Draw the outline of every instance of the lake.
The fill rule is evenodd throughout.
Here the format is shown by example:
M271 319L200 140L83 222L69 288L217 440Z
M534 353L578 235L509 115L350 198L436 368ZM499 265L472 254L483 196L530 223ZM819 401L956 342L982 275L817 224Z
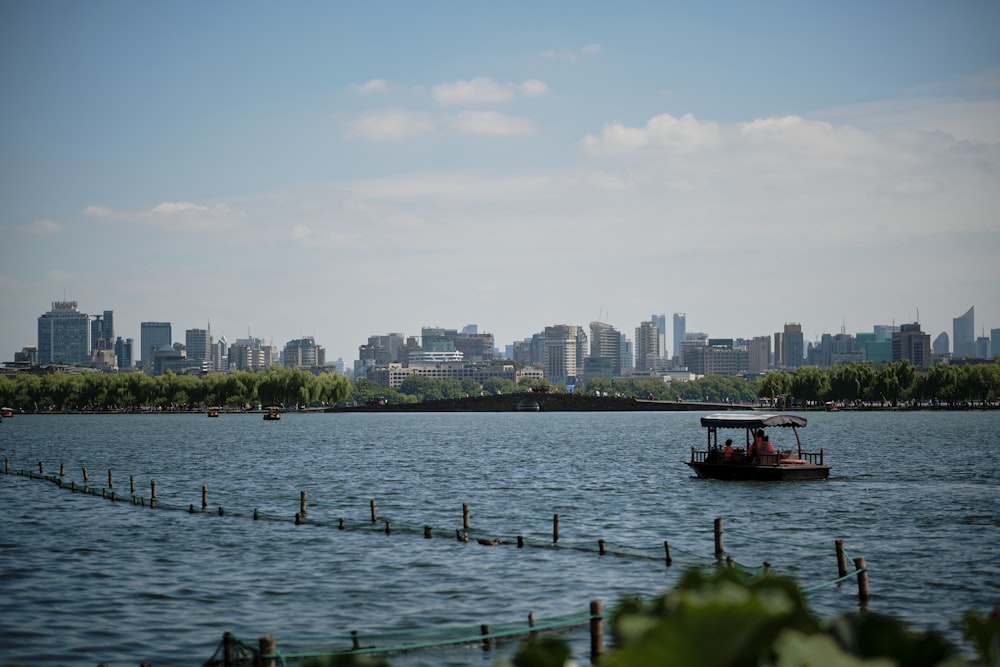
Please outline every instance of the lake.
M959 644L958 620L970 608L989 610L1000 601L1000 412L811 412L802 435L806 450L823 449L832 468L830 480L798 483L739 483L696 479L682 461L705 444L698 413L612 413L284 414L280 421L263 421L260 415L19 415L0 424L0 450L12 472L0 477L3 530L0 540L0 661L35 665L152 663L157 667L200 664L212 656L226 630L246 639L273 634L280 648L306 636L337 647L351 631L419 636L524 620L586 615L590 600L602 600L607 611L626 595L654 596L670 588L687 566L714 566L713 520L723 518L726 552L748 569L768 561L774 573L795 575L816 613L826 619L859 608L855 581L820 588L838 577L834 541L842 539L850 556L865 556L872 596L867 608L898 617L918 630L934 627ZM474 644L390 655L392 665L489 665L518 641L487 653ZM155 479L158 509L106 500L12 473L37 470L40 461L47 476L65 468L64 484L82 487L84 466L92 488L106 487L110 468L116 495L128 497L130 477L146 503ZM566 633L580 665L588 662L589 638L585 628ZM463 525L463 503L469 506L472 539L464 544L453 537ZM778 449L794 447L792 434L772 428ZM307 495L307 521L294 524L303 490ZM669 541L673 565L663 563L663 541ZM475 538L500 539L500 546L482 546ZM558 514L559 540L553 545L553 515ZM202 487L207 487L207 511L201 511ZM598 539L613 553L597 554ZM372 499L380 522L370 523Z

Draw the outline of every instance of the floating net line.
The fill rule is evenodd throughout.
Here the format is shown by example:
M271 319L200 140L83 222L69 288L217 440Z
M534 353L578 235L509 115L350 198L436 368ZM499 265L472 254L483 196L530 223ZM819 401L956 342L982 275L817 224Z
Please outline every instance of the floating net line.
M558 540L556 528L551 539L524 536L498 537L496 533L468 526L458 529L435 529L428 525L418 526L394 523L392 517L378 516L374 499L370 503L371 518L315 517L305 512L305 497L300 495L300 513L264 513L257 509L225 509L220 505L170 503L156 496L154 485L149 496L133 494L131 479L129 493L120 493L117 489L65 480L65 475L47 475L25 470L11 471L5 458L3 472L50 482L62 489L153 509L265 521L284 522L334 529L389 534L393 533L439 539L454 539L486 545L584 552L622 558L641 559L691 567L704 567L710 563L715 567L735 568L750 579L770 575L770 564L752 566L738 561L730 555L705 556L704 552L681 548L664 540L662 547L635 546L603 540L580 541ZM228 647L229 652L248 662L206 662L205 665L254 664L250 659L271 658L283 664L290 660L329 657L350 653L388 653L479 642L497 641L510 637L529 636L535 633L565 631L587 623L593 616L569 615L534 624L514 622L495 626L487 631L464 628L422 629L410 633L352 634L348 637L350 648L318 650L315 646L345 645L345 638L306 638L281 640L281 652L265 655L249 640L233 637L220 644L217 654L225 649L226 641L236 642ZM748 541L782 545L805 549L829 551L829 544L791 542L754 536L738 530L724 529L723 533ZM856 577L860 580L867 568L862 565L850 571L843 570L837 578L799 589L806 595L830 588ZM313 500L312 505L319 508L340 506ZM272 498L291 503L291 496L283 494ZM689 532L713 534L715 530L705 528ZM846 563L852 560L838 541ZM388 504L381 509L400 509L399 505Z
M452 627L391 632L351 633L346 635L285 638L273 642L273 646L265 648L258 638L241 637L228 632L211 658L202 667L226 667L238 665L257 665L261 659L272 659L281 665L297 661L351 655L361 655L403 653L421 650L479 644L486 650L500 646L505 641L561 634L588 625L593 621L603 621L603 614L586 613L565 615L539 620L530 615L527 620L488 625Z

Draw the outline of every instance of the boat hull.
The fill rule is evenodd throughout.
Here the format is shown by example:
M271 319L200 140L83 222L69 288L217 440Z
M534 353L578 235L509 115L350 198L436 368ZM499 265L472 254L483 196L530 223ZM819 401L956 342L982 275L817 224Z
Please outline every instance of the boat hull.
M738 481L796 481L829 479L830 466L813 464L772 465L754 465L734 463L714 463L686 461L687 465L693 469L699 478Z

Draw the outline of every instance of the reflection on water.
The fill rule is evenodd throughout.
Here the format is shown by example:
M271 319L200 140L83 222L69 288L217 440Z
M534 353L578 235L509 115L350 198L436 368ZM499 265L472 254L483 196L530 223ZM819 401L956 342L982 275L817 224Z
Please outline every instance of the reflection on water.
M824 448L833 469L830 481L793 484L737 483L694 479L681 461L704 439L695 413L285 415L279 423L243 415L23 416L3 421L0 448L13 469L56 471L64 463L67 479L82 485L82 468L87 466L92 486L104 484L110 467L118 493L127 494L130 476L147 499L154 479L160 503L180 511L153 511L124 502L112 503L16 475L0 476L4 528L0 543L0 581L6 602L0 617L0 657L43 666L83 662L189 664L209 658L226 630L247 637L343 636L348 633L469 626L586 612L590 599L602 599L609 608L625 594L655 595L670 586L685 566L713 564L713 518L724 518L726 550L741 564L757 568L764 560L809 587L837 578L833 540L844 539L849 554L867 557L874 609L898 616L916 626L944 629L958 642L955 622L969 607L989 608L1000 598L1000 451L996 446L1000 415L993 413L849 413L811 414L803 436L808 449ZM492 663L496 653L456 648L393 656L393 665ZM809 594L812 607L825 617L856 609L856 587L847 582ZM474 535L511 542L494 548L443 537L462 527L462 503L469 503ZM519 534L531 544L551 543L554 513L559 515L559 550L514 547ZM649 556L644 558L598 556L597 540ZM371 499L393 532L369 527ZM307 492L309 523L295 526L301 491ZM570 635L580 659L588 650L586 630ZM208 512L183 512L191 503L200 510L202 485L208 486ZM670 540L673 568L662 564L663 540ZM422 539L423 526L433 526L435 539ZM254 510L282 521L251 519ZM341 517L354 529L337 530Z

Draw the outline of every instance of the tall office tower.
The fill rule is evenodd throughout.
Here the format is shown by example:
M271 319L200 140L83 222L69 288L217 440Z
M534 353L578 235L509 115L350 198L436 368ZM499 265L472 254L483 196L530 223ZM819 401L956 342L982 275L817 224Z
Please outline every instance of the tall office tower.
M213 336L209 330L201 329L189 329L185 331L185 337L186 359L190 361L210 361L212 357Z
M771 345L771 336L757 336L747 343L748 361L748 373L758 375L764 373L769 367L770 363Z
M921 331L919 323L902 324L899 331L893 333L892 342L892 361L908 360L916 366L925 368L930 366L932 357L931 351L930 336Z
M625 335L621 335L621 342L620 363L623 371L632 371L634 368L634 347L633 342Z
M102 315L95 315L91 325L91 350L99 350L112 349L114 345L115 341L113 319L113 311L105 310Z
M947 332L941 332L934 340L932 346L933 353L938 356L944 356L948 354L950 350L949 339Z
M651 370L656 367L655 360L660 358L658 353L661 348L659 330L653 321L642 322L635 330L635 368L637 372L643 372Z
M893 333L898 332L900 329L898 325L874 325L873 329L875 342L886 341L891 341Z
M962 315L953 319L953 349L955 358L959 358L974 357L976 352L974 334L974 307L970 307L968 311Z
M132 338L124 339L117 337L114 344L115 354L117 358L118 368L122 370L132 369L134 360L133 353L134 342Z
M289 341L284 348L284 367L301 368L305 369L325 366L325 349L315 343L315 338L310 336Z
M611 359L611 372L613 378L621 375L621 356L622 336L611 324L594 321L589 324L591 333L590 342L590 358Z
M67 364L83 364L89 360L90 352L91 329L89 315L79 312L77 301L58 301L52 303L52 309L38 318L38 355L40 364L62 363Z
M680 358L680 345L682 341L686 340L686 313L673 313L673 357Z
M789 323L784 325L783 331L781 337L781 356L784 367L792 368L804 365L805 360L804 353L804 340L800 324L796 323Z
M171 324L168 322L140 322L140 339L141 365L145 368L152 369L153 351L154 350L172 346L172 339Z
M578 366L582 367L582 359L578 358L578 339L581 332L580 327L575 325L554 325L545 327L544 334L544 354L543 371L546 378L555 383L569 383L574 382L578 373Z
M660 333L660 348L657 356L662 357L666 356L666 343L667 339L666 334L666 317L664 313L659 315L653 314L649 320L655 323Z

